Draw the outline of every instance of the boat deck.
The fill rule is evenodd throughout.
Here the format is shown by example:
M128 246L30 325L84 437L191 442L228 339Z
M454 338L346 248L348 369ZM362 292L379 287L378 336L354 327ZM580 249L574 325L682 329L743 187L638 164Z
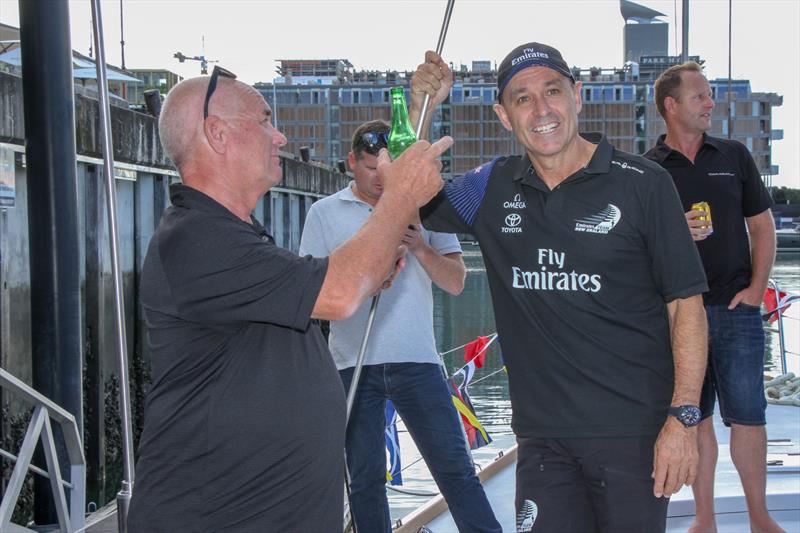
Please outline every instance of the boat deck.
M767 484L768 504L771 514L786 531L800 531L800 408L792 406L770 405L767 410L768 452L768 461L779 461L783 464L769 465ZM716 508L719 533L741 533L750 531L746 508L739 479L730 457L729 430L716 415L714 420L719 446L719 455L715 484ZM515 450L497 461L499 466L485 476L483 482L486 492L504 531L515 531L514 493L515 489ZM457 533L457 529L441 498L436 497L420 509L402 520L403 524L397 533L416 533L423 524L433 533ZM692 521L694 505L691 489L685 486L681 491L672 497L669 507L667 529L669 533L684 533Z

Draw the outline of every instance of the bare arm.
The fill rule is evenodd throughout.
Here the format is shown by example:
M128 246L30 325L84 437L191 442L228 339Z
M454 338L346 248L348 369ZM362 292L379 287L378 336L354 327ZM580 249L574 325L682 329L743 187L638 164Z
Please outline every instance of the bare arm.
M457 295L463 292L466 269L461 254L457 252L442 255L435 249L422 239L418 226L409 225L405 233L402 241L415 256L434 284L450 294Z
M411 100L409 111L409 118L412 124L418 125L424 99L426 94L430 96L429 104L420 135L420 139L428 139L433 113L436 107L448 97L453 81L453 75L448 65L433 50L425 53L425 62L418 66L417 70L412 77L410 94Z
M328 269L312 313L313 318L340 320L351 316L366 298L375 293L390 273L397 258L397 251L408 224L416 214L419 207L423 205L441 189L443 183L440 174L441 164L438 157L452 145L452 139L446 136L432 145L423 140L411 146L399 158L392 162L386 151L382 150L378 158L378 171L384 187L384 191L371 216L353 237L333 251L329 258Z
M701 295L695 295L684 299L677 299L667 304L675 372L674 387L671 406L698 405L707 362L707 323ZM679 490L683 484L692 484L696 475L698 459L697 427L687 428L673 416L668 416L656 442L654 453L654 493L656 497L669 496Z
M770 273L775 259L776 243L774 220L770 208L759 214L745 219L750 237L752 272L750 285L735 295L729 305L729 309L733 309L741 302L749 305L760 306L765 291L767 286Z
M696 405L699 399L707 363L707 322L702 295L696 295L683 299L677 299L667 303L675 371L675 382L672 400L672 405Z

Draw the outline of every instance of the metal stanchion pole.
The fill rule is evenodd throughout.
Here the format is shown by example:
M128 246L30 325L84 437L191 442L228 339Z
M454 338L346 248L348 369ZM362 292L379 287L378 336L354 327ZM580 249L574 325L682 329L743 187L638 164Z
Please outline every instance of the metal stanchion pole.
M113 148L103 32L100 0L92 0L92 15L96 57L99 106L103 139L103 166L106 190L114 295L117 340L120 405L122 423L123 473L120 491L117 495L117 506L119 533L127 533L127 515L134 482L132 431L128 368L128 360L122 285L122 277L119 259L119 243L116 204L116 193L113 169Z
M448 0L444 18L437 44L436 53L440 56L443 49L444 42L448 29L453 7L454 0ZM428 109L430 97L427 93L424 98L423 104L420 115L419 122L417 125L416 135L418 139L421 137L422 129Z
M348 423L354 403L361 372L366 352L374 321L376 311L380 298L380 291L372 299L364 335L360 347L347 395L346 410L346 419ZM438 40L436 50L437 54L441 54L448 29L454 3L454 0L448 0L444 18ZM422 108L417 126L416 135L420 139L421 132L429 106L430 96L426 94L424 99ZM349 498L351 481L348 469L345 465L345 474L346 492ZM355 522L353 519L353 531L355 531Z
M347 420L349 421L351 410L354 403L356 391L359 380L365 354L372 328L378 303L380 298L380 292L373 297L370 309L365 331L357 358L347 397ZM454 0L448 0L444 18L440 32L436 50L437 54L441 54L449 25L453 7ZM426 94L423 102L423 106L420 115L416 133L417 138L421 137L421 132L430 101L430 96Z

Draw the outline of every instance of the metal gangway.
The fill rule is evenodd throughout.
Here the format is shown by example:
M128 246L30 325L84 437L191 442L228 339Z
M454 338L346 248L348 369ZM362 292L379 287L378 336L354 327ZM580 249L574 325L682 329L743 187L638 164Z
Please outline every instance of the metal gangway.
M48 479L55 504L60 531L64 533L79 533L85 530L85 490L86 466L80 434L75 418L71 414L0 367L0 389L13 394L34 407L33 413L20 448L15 455L12 451L0 448L0 454L15 464L0 505L0 533L32 532L33 530L10 522L24 484L28 471ZM63 479L51 419L60 425L69 462L69 481ZM41 439L46 461L47 471L31 464L36 447ZM67 505L67 491L69 491L69 505Z

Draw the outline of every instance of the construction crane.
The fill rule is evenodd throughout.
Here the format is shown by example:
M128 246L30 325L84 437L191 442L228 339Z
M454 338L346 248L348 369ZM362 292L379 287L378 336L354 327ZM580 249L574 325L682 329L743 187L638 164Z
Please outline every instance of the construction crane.
M202 75L208 75L208 63L217 63L219 60L210 60L205 57L205 40L203 35L202 42L202 54L198 56L187 56L179 51L172 56L177 59L181 64L188 60L193 61L199 61Z

